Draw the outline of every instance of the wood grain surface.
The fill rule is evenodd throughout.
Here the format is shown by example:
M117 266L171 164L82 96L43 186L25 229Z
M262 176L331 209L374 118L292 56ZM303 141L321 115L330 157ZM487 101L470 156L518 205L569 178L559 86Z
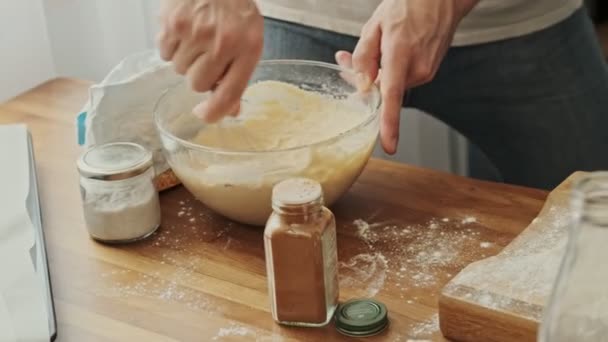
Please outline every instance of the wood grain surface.
M109 246L97 243L89 238L83 222L75 162L81 152L76 143L75 117L87 98L89 82L57 78L0 105L0 124L27 123L33 137L40 185L43 216L58 323L58 341L338 341L350 339L338 334L332 325L322 329L297 329L277 326L270 317L265 276L262 229L232 223L208 211L181 186L161 194L163 223L158 232L143 242L121 246ZM528 225L541 208L547 193L543 191L472 180L430 170L372 159L356 184L333 208L337 218L342 300L356 296L373 296L387 304L391 321L389 329L369 341L406 341L410 339L443 340L437 324L437 300L441 289L449 279L469 263L497 253ZM492 248L479 248L482 242L492 243Z
M550 193L540 213L522 233L496 256L481 260L470 264L448 283L442 291L439 302L439 308L442 330L445 335L459 341L485 341L490 342L527 341L532 342L537 340L537 332L546 302L549 296L563 256L570 226L570 199L573 184L586 173L576 172Z

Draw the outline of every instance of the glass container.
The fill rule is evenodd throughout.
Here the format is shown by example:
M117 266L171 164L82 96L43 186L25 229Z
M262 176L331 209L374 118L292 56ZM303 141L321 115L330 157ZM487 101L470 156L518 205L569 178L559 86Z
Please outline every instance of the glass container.
M264 233L267 273L272 314L275 321L282 324L300 326L324 326L330 321L338 304L339 289L338 282L336 228L334 216L330 210L323 206L323 197L320 184L312 180L300 178L284 180L274 187L272 199L273 212L268 220Z
M608 285L608 268L605 264L608 260L608 172L594 172L579 180L574 187L571 206L573 210L572 225L566 249L553 291L545 311L539 334L539 342L597 342L608 341Z

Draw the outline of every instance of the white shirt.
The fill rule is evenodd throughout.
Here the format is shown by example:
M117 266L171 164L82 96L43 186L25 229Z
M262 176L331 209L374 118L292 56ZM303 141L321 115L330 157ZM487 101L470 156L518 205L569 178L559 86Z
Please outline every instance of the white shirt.
M463 46L489 42L520 36L544 29L565 19L581 6L583 0L481 0L477 5L461 22L454 37L452 46ZM257 0L260 10L264 16L354 36L358 36L363 25L371 15L381 0Z

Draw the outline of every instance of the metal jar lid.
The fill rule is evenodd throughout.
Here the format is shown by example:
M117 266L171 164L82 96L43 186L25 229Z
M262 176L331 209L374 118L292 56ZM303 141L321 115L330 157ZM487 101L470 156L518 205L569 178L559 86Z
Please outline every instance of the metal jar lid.
M103 180L118 180L127 179L143 173L149 169L153 163L153 157L152 153L139 144L127 142L114 142L91 147L78 159L77 166L82 177Z
M356 337L364 337L376 335L382 332L389 325L387 310L385 305L372 299L355 299L344 303L339 306L335 315L335 321L337 330L344 335Z

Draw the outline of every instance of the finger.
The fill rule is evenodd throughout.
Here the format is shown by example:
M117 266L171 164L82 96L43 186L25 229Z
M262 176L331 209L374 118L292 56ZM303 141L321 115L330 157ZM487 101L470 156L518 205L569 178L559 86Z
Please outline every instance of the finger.
M378 71L378 75L375 81L373 82L377 85L379 85L382 77L382 70L381 67Z
M191 41L181 41L177 48L177 50L172 58L173 63L175 71L179 74L185 75L195 61L204 54L204 46L198 46Z
M208 100L195 108L195 114L210 123L215 122L225 116L231 114L230 111L239 103L242 96L259 58L259 56L241 56L234 61L229 67L225 76L219 84L214 92Z
M382 103L380 133L382 146L387 153L392 154L396 153L399 136L399 128L400 116L407 75L409 58L407 58L405 51L401 51L395 45L384 49L388 52L382 56L382 76L380 85L383 104Z
M346 51L341 50L335 53L335 59L338 65L339 65L344 68L351 69L353 65L352 64L352 55L351 53Z
M161 29L161 30L157 36L157 44L161 58L166 61L170 61L173 57L177 49L179 44L179 40L168 33L165 29Z
M338 51L335 55L335 57L337 64L344 68L352 69L352 54L346 51ZM344 79L351 85L357 87L357 80L356 75L347 72L343 72L339 75ZM378 68L378 73L376 78L373 83L379 86L381 77L382 70Z
M380 55L381 57L381 39L382 37L380 27L374 24L367 24L362 31L361 36L356 46L352 56L352 63L355 70L360 73L360 86L364 90L369 87L376 78L378 74Z
M209 48L204 55L200 56L193 64L188 71L188 75L191 81L192 88L196 91L203 92L212 89L217 82L222 78L230 62L234 60L238 51L239 39L240 37L238 28L230 28L229 24L227 28L222 29L212 28L211 30L209 25L205 25L203 21L195 21L195 33L199 32L195 39L203 46L207 45Z
M163 21L167 20L175 6L174 0L161 0L159 6L159 18L162 22Z
M346 51L339 51L335 53L335 58L338 65L347 71L340 71L340 77L345 80L348 84L357 89L359 89L358 85L358 81L356 75L352 70L352 54Z
M240 101L229 111L229 115L233 117L237 117L240 113L241 109L241 103Z
M223 59L216 59L209 53L203 53L195 60L187 71L186 75L190 82L192 90L199 92L204 92L215 89L216 85L221 79L228 65L229 60Z
M191 27L192 13L193 13L190 2L179 2L173 10L174 11L169 11L166 21L168 30L173 34L179 36L186 36L190 33Z

